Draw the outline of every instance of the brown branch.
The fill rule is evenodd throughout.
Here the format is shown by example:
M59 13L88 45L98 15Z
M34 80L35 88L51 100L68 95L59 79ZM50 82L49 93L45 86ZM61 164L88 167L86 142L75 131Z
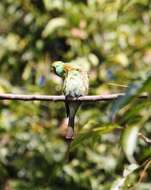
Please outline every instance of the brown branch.
M139 137L146 143L151 145L151 139L150 139L142 134L143 133L139 133Z
M65 96L63 95L56 96L48 95L30 95L14 94L7 94L3 93L5 94L0 94L0 100L14 100L31 101L56 101L65 101ZM77 98L69 98L68 101L87 101L91 102L100 101L110 101L116 99L125 95L124 93L117 93L115 94L106 94L102 95L88 96L84 96ZM138 97L143 99L149 97L145 94L140 96Z

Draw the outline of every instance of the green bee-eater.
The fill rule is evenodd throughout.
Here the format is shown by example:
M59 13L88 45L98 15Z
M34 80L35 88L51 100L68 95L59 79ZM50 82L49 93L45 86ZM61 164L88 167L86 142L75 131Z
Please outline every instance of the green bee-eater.
M82 96L87 95L88 91L89 84L88 81L88 76L87 72L84 68L84 66L77 64L76 61L69 63L65 63L58 61L56 62L54 62L52 66L53 66L55 72L58 76L62 77L64 82L63 85L63 92L67 99L71 97L78 97ZM67 113L68 118L69 117L67 133L66 134L66 139L70 141L73 139L74 133L74 123L75 115L80 105L80 102L76 102L70 101L66 100L68 101L65 101Z

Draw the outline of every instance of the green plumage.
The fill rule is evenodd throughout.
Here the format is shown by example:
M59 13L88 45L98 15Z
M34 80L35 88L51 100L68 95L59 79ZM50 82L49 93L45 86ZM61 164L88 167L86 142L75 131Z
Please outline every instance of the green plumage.
M53 65L55 71L57 75L61 76L64 80L63 88L63 92L67 99L70 97L78 97L82 96L87 95L88 91L88 76L86 71L79 65L74 62L75 63L67 63L59 62L55 62ZM66 136L66 139L71 140L73 139L74 131L74 123L75 115L80 105L80 102L74 102L66 101L65 104L66 104L67 116L69 117L68 128Z
M72 70L68 72L65 78L64 83L63 91L66 96L77 97L86 95L88 90L87 81L85 80L88 80L84 77L87 77L84 75L87 75L79 71L75 70Z

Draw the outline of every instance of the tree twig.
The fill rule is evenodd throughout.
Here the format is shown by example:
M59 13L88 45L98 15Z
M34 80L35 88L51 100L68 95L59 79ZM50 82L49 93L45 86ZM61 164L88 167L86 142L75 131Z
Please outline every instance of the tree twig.
M4 94L0 94L0 100L14 100L31 101L56 101L54 102L61 101L65 101L65 96L63 95L56 95L58 96L52 95L39 95L33 94L35 95L16 94L8 94L2 93ZM88 96L84 96L77 98L69 98L68 101L87 101L91 102L100 101L110 101L116 99L125 95L124 93L114 93L116 94L112 94L96 95ZM145 94L140 96L138 97L143 99L149 97Z
M146 142L146 143L151 145L151 139L150 139L142 134L143 133L139 133L139 137L145 142Z

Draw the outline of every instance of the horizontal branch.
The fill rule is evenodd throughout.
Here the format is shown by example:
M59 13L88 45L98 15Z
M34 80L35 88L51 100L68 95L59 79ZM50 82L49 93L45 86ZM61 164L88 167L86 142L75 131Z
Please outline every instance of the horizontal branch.
M31 101L56 101L54 102L60 101L64 101L66 100L64 95L53 96L51 95L30 95L14 94L0 94L0 100L14 100ZM68 101L80 101L84 102L84 101L88 102L103 101L110 101L116 99L125 95L124 93L117 93L115 94L106 94L102 95L88 96L82 96L78 98L68 98ZM139 96L139 98L147 98L148 96L144 94L144 95Z

